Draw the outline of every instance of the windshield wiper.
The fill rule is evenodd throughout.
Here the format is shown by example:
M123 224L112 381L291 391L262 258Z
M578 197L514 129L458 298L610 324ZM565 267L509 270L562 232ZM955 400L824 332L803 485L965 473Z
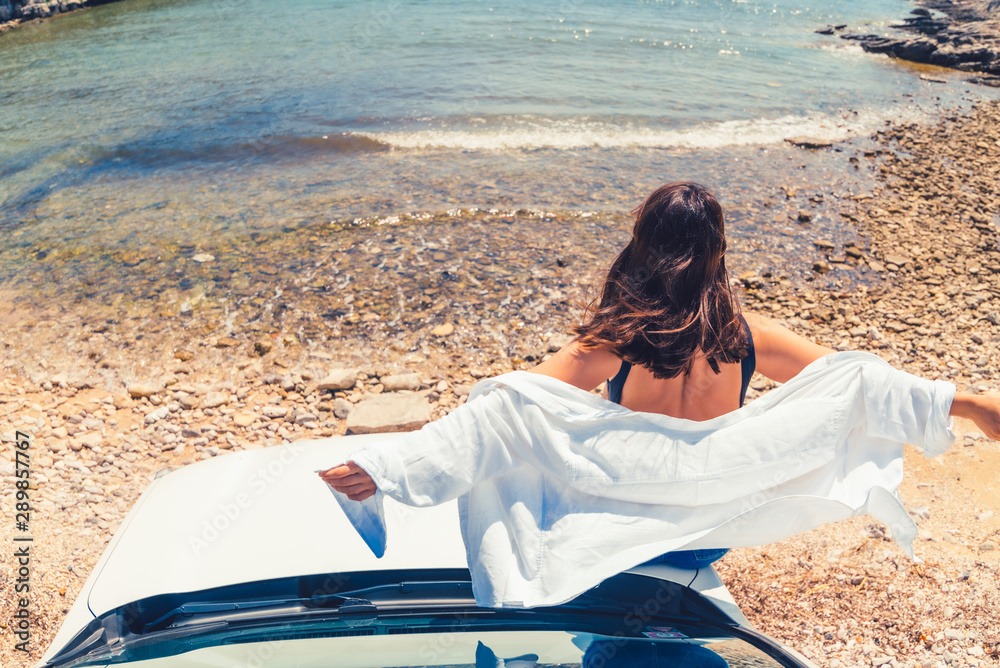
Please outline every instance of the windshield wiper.
M210 602L196 602L183 604L167 612L152 622L145 624L143 628L143 633L148 633L155 630L165 621L177 616L189 617L197 615L230 611L240 611L284 606L296 604L315 603L328 600L338 599L343 602L336 608L337 612L343 614L372 613L377 612L376 606L369 600L338 594L325 594L309 597L303 597L283 599L265 599L242 601Z

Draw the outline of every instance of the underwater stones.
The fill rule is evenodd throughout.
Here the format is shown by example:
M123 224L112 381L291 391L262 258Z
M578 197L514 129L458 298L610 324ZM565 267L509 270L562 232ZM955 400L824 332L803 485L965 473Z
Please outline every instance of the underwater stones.
M446 323L435 327L431 330L431 334L436 337L444 337L449 335L453 333L455 328L451 323Z

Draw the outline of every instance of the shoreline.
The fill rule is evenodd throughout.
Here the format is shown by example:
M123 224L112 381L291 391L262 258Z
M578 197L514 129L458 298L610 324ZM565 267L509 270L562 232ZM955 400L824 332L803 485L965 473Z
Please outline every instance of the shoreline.
M0 0L0 35L21 26L55 17L64 14L92 7L119 1L121 0L26 0L22 3L16 3L12 0Z

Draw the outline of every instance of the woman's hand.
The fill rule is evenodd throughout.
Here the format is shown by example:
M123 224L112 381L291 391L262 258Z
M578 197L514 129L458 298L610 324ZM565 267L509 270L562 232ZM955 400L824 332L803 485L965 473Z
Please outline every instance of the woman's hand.
M1000 393L994 393L974 395L975 394L957 393L950 411L951 415L972 420L983 432L989 439L1000 440Z
M362 469L352 461L318 473L319 477L336 491L345 494L350 500L362 501L372 496L377 491L377 487L371 477Z

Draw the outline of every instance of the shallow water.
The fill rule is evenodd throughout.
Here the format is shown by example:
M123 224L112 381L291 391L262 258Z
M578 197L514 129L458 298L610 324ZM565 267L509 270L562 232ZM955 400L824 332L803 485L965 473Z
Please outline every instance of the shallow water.
M261 0L130 0L23 27L0 37L0 223L7 239L0 253L2 287L23 298L117 304L161 274L131 271L136 258L250 255L263 237L288 236L276 264L289 263L308 231L361 218L420 214L404 223L413 227L455 208L544 210L567 222L566 235L589 233L572 225L581 212L610 213L624 231L627 211L657 184L674 179L698 179L718 191L729 214L735 271L776 271L800 281L809 278L814 238L851 242L857 235L831 202L831 194L870 188L865 160L856 171L848 160L865 141L851 140L830 152L803 151L783 144L788 135L865 136L889 119L919 119L992 92L971 88L955 73L947 85L921 81L914 70L813 30L836 22L878 31L910 9L904 0L859 3L840 0L809 7L800 2L736 0L645 2L564 0L560 3L362 2L299 0L276 7ZM532 216L514 216L515 225L525 224L526 243L542 243ZM835 271L817 280L835 285L864 279ZM456 253L473 252L478 236L470 234L453 248ZM256 268L244 263L228 270L252 275ZM812 212L808 226L795 221L802 209ZM799 189L799 196L787 199L780 185Z

